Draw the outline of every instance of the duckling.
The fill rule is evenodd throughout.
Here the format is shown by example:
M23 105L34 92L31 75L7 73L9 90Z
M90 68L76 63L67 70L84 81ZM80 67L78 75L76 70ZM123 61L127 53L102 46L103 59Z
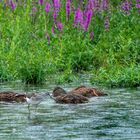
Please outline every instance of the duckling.
M0 92L0 101L11 102L25 102L26 100L25 101L26 94L19 94L14 92L8 91L3 91L5 92Z
M53 98L57 103L66 104L76 104L87 103L89 101L88 98L85 97L79 94L72 93L68 93L63 89L60 87L56 87L53 91L53 97L50 98Z
M78 87L69 92L69 93L73 93L77 94L82 95L85 97L92 98L90 97L99 96L104 96L108 95L99 90L95 88L89 88L85 86L81 86L79 87Z

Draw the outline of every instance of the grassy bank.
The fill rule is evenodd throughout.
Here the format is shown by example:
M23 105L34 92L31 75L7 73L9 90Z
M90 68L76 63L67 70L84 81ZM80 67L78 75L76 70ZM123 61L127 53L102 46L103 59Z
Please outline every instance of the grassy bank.
M126 4L119 1L107 3L107 7L103 6L103 2L99 2L96 6L92 7L92 5L86 1L84 3L80 3L80 1L70 3L70 14L68 15L66 11L66 3L61 3L61 6L57 6L48 1L51 7L46 10L46 0L42 3L38 2L36 3L31 0L24 2L20 2L11 1L14 3L8 3L0 2L0 77L1 81L9 80L15 80L20 79L26 83L41 83L46 81L48 75L57 74L61 76L59 82L70 82L75 79L75 74L80 72L81 73L88 72L94 75L90 82L97 84L102 84L108 86L120 86L118 87L140 86L140 75L138 72L140 69L139 63L140 59L140 20L139 22L140 15L135 1L131 4L129 8L122 8ZM79 8L84 17L76 19L76 14ZM89 10L85 10L87 6L89 4ZM54 16L55 11L56 15Z

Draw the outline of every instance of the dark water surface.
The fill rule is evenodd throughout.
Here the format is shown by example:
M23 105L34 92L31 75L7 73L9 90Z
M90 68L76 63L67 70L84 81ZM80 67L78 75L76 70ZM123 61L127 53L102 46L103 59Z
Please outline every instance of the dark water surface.
M78 105L64 105L58 104L49 98L40 104L36 112L34 107L31 108L31 114L28 113L27 104L25 103L0 103L0 140L62 140L127 140L131 140L140 139L140 89L138 88L136 89L113 89L105 90L106 93L109 93L109 96L101 97L95 97L91 99L89 103ZM47 87L23 87L18 84L12 85L6 85L2 84L4 85L0 85L0 91L8 91L10 90L20 92L26 92L24 91L32 92L34 91L39 92L52 91L55 85L47 85ZM67 90L69 90L78 85L66 85L62 86Z

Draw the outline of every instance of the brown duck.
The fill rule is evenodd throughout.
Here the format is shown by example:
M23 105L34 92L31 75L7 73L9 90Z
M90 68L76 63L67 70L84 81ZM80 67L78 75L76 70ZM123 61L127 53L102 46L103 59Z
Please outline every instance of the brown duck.
M7 91L3 91L5 92L0 92L0 101L9 102L26 102L26 98L25 100L26 97L26 94L20 94L13 92Z
M69 92L70 93L74 93L79 95L83 95L85 97L92 98L90 97L99 96L104 96L108 95L99 90L95 88L89 88L85 86L81 86L77 88L76 88Z
M68 104L78 104L87 103L88 102L88 98L85 97L79 94L73 93L68 93L63 89L60 87L56 87L53 91L53 97L52 97L57 103Z

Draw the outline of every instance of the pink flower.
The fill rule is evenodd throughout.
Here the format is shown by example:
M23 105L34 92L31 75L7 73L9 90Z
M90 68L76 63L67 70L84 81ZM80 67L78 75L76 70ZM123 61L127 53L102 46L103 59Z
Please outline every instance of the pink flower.
M49 4L47 1L45 9L46 13L49 13L51 8L50 2Z
M140 3L138 4L136 4L136 8L139 9L140 9Z
M55 29L53 25L52 30L52 34L55 34Z
M58 30L61 31L63 30L63 24L60 22L58 22L57 25Z
M109 6L109 1L107 0L103 0L102 3L102 8L101 6L102 10L107 10Z
M45 0L39 0L39 4L42 5L43 5L44 1Z
M54 9L60 10L61 4L60 5L60 0L53 0Z
M125 14L130 15L130 11L132 10L132 5L131 1L125 0L122 4L121 6L122 10Z
M53 15L54 20L56 23L56 20L59 14L60 8L61 7L60 0L53 0L53 4L54 8Z
M74 25L76 26L80 24L81 26L83 23L83 13L79 7L78 9L75 13Z
M57 10L54 10L53 14L54 22L56 22L58 15L58 14Z
M87 31L92 20L93 13L92 10L88 10L86 14L86 16L87 14L86 19L83 25L84 30Z
M109 31L110 26L110 22L109 17L106 17L104 24L105 30L108 31Z
M66 5L66 12L67 18L69 21L71 10L71 1L69 0L67 0Z
M93 10L94 9L96 5L94 4L96 4L95 1L96 0L89 0L88 3L87 9L88 7L88 9L92 9Z
M10 5L13 11L15 10L17 6L16 7L16 3L15 3L11 0L10 3Z

